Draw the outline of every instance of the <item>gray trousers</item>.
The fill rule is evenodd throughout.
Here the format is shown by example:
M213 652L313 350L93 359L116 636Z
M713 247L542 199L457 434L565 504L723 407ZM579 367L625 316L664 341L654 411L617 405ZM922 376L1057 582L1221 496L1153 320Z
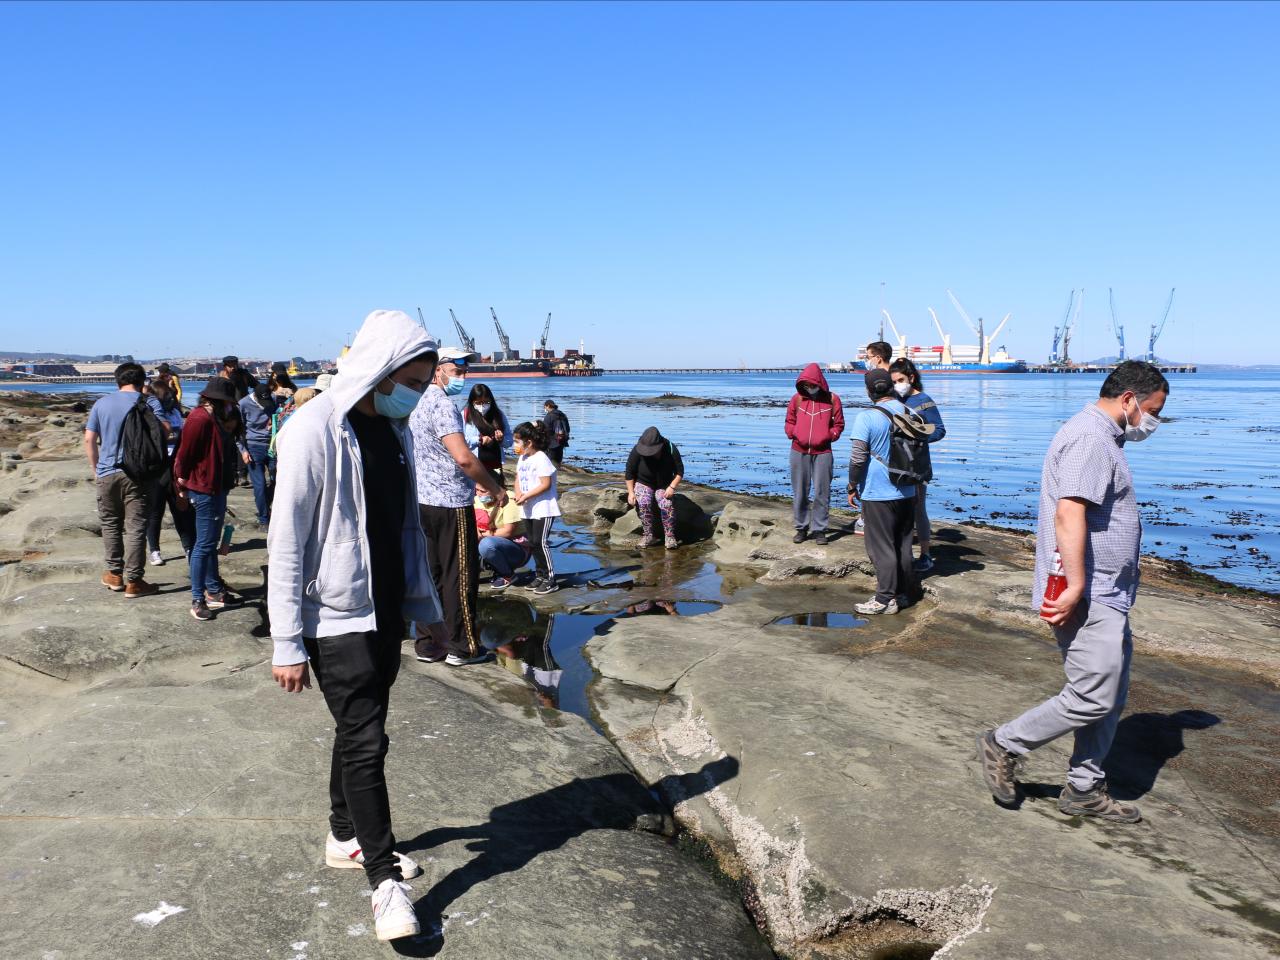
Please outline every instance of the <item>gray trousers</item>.
M141 580L145 571L146 530L152 493L151 484L141 485L131 480L121 471L96 479L97 504L103 543L105 565L108 572L123 575L126 582Z
M1128 692L1132 642L1127 614L1103 604L1082 601L1069 626L1053 627L1064 662L1067 681L1061 692L996 730L995 739L1003 748L1020 755L1074 731L1075 741L1067 781L1076 791L1087 792L1106 779L1102 764L1111 747Z
M876 600L886 604L901 595L914 604L920 597L921 591L913 565L911 538L914 520L914 498L888 501L862 501L862 517L864 521L865 549L875 569L877 583Z
M790 453L790 465L793 495L793 511L795 528L802 530L807 529L813 533L824 532L828 526L830 503L830 491L833 474L833 455L830 450L819 454L806 454L792 449ZM809 492L812 484L813 490L812 499Z

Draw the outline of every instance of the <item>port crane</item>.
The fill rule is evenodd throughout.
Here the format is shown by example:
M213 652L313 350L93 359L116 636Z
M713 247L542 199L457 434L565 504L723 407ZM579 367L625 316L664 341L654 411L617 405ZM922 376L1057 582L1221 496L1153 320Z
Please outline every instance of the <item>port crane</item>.
M1170 314L1176 288L1172 288L1162 317L1158 324L1152 323L1146 356L1147 362L1156 363L1155 349L1156 343L1163 331Z
M884 319L888 320L889 324L898 343L898 354L902 357L906 358L908 354L907 345L907 338L900 333L887 309L882 309L881 313ZM883 339L883 324L882 322L880 335Z
M983 320L980 316L976 326L952 291L948 288L947 293L953 305L973 331L978 337L980 352L980 363L986 365L990 363L990 346L1012 316L1008 312L990 336L984 336Z
M545 324L542 333L540 341L540 347L543 351L547 350L547 345L549 340L549 336L551 324L551 313L548 312Z
M1067 306L1062 323L1054 327L1052 351L1050 357L1050 364L1069 364L1069 357L1068 357L1073 308L1076 301L1076 292L1074 287L1070 292ZM1063 349L1062 354L1058 351L1061 345Z
M1118 343L1118 361L1123 362L1126 358L1126 352L1123 326L1119 322L1117 317L1114 299L1113 291L1110 287L1108 290L1112 329Z
M1070 366L1069 346L1072 334L1078 322L1082 307L1084 288L1081 288L1075 300L1075 307L1073 312L1069 303L1068 314L1064 321L1062 339L1062 354L1061 361L1063 365Z
M927 307L928 311L932 318L934 324L942 338L943 346L941 361L944 364L952 364L954 361L951 346L951 335L945 332L936 313L932 307Z
M467 332L458 320L452 308L448 308L453 323L462 344L469 353L476 353L476 348L475 340Z
M420 323L429 336L431 335L421 307L417 307L417 311Z
M492 306L490 311L498 336L504 358L509 357L512 353L509 338L500 323L495 310Z

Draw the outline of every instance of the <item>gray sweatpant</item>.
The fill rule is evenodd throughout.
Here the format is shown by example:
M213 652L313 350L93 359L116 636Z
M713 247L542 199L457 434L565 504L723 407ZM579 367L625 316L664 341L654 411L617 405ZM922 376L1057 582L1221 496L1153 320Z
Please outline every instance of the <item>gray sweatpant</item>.
M97 504L103 543L105 567L110 572L123 575L126 582L142 580L145 570L146 529L153 484L137 484L120 471L96 479Z
M812 534L827 530L830 505L830 491L833 473L833 456L830 450L817 454L806 454L792 449L790 453L790 465L793 495L794 526L800 530L808 529ZM809 492L812 484L813 490L812 499Z
M1128 692L1132 643L1127 614L1101 603L1082 601L1070 625L1053 627L1064 662L1067 682L1061 692L996 730L994 739L1003 747L1018 756L1071 732L1076 734L1067 781L1078 792L1087 792L1106 779L1102 764L1111 747Z

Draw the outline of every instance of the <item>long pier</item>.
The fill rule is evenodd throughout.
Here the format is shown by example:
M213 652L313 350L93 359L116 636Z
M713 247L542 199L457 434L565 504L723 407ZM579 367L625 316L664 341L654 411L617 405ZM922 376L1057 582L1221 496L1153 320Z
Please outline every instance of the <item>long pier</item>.
M1115 369L1115 364L1100 365L1082 364L1084 365L1039 364L1028 366L1028 372L1040 374L1106 374ZM1197 373L1197 366L1192 364L1158 364L1158 369L1163 373Z
M601 372L612 375L665 374L696 374L709 375L732 374L787 373L799 372L804 369L803 364L791 367L734 367L712 368L642 368L608 369Z
M47 376L41 375L19 374L6 378L0 382L9 383L68 384L115 384L115 378L114 373L103 373L101 374L81 374L73 376Z

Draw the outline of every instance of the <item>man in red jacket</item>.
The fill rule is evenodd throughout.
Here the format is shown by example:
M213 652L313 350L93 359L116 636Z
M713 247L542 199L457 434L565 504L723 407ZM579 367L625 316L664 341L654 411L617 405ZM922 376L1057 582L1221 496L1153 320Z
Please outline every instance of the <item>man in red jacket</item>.
M812 533L817 544L824 545L828 542L826 531L828 522L833 464L832 445L839 439L845 427L840 398L831 392L818 363L809 363L797 379L796 390L788 406L785 423L785 433L792 441L790 460L796 532L793 542L802 543ZM811 485L814 493L810 499Z

